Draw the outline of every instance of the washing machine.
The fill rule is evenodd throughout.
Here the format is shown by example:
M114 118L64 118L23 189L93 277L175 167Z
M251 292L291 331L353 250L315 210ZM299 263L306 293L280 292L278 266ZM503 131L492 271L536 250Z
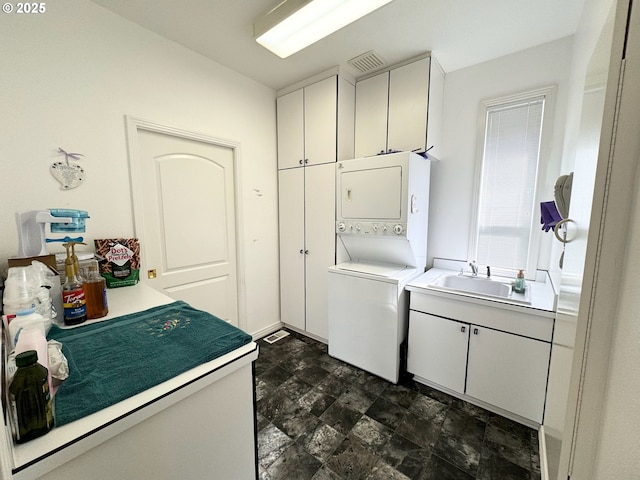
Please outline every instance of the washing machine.
M405 290L405 284L423 272L420 270L399 265L391 265L360 262L346 262L329 268L329 304L328 308L329 324L329 355L376 375L393 383L397 383L406 357L405 353L408 325L408 294Z
M338 162L336 168L336 231L339 250L347 260L329 268L328 292L329 354L334 357L395 383L399 381L402 359L402 352L408 329L408 300L404 287L411 280L424 272L426 261L426 250L429 188L431 160L408 151Z

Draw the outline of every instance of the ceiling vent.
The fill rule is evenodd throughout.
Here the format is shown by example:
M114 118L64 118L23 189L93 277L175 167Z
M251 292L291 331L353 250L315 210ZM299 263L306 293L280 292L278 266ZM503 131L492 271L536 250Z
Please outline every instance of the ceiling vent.
M385 65L385 61L376 53L372 50L351 59L347 62L350 66L362 73L367 73L376 70Z

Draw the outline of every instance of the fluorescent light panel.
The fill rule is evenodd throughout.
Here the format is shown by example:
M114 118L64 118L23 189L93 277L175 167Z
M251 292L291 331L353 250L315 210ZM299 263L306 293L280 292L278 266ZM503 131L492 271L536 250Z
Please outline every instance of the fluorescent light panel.
M280 57L285 58L319 40L388 3L393 0L284 0L276 7L254 23L254 33L256 41Z

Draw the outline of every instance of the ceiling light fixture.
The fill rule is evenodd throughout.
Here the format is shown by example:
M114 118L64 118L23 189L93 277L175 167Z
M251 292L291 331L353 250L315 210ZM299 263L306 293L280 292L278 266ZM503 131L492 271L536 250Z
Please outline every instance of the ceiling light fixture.
M285 58L347 25L393 0L284 0L265 15L254 22L254 34L256 41L280 57Z

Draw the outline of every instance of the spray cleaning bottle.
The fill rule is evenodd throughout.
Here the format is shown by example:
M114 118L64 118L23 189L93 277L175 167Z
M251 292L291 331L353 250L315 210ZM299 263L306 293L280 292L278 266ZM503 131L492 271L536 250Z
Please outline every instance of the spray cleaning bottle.
M85 294L82 284L78 277L78 273L74 264L74 260L70 250L75 242L69 242L62 245L66 248L65 269L66 281L63 287L62 295L64 311L64 323L69 326L79 324L85 322L87 318Z

